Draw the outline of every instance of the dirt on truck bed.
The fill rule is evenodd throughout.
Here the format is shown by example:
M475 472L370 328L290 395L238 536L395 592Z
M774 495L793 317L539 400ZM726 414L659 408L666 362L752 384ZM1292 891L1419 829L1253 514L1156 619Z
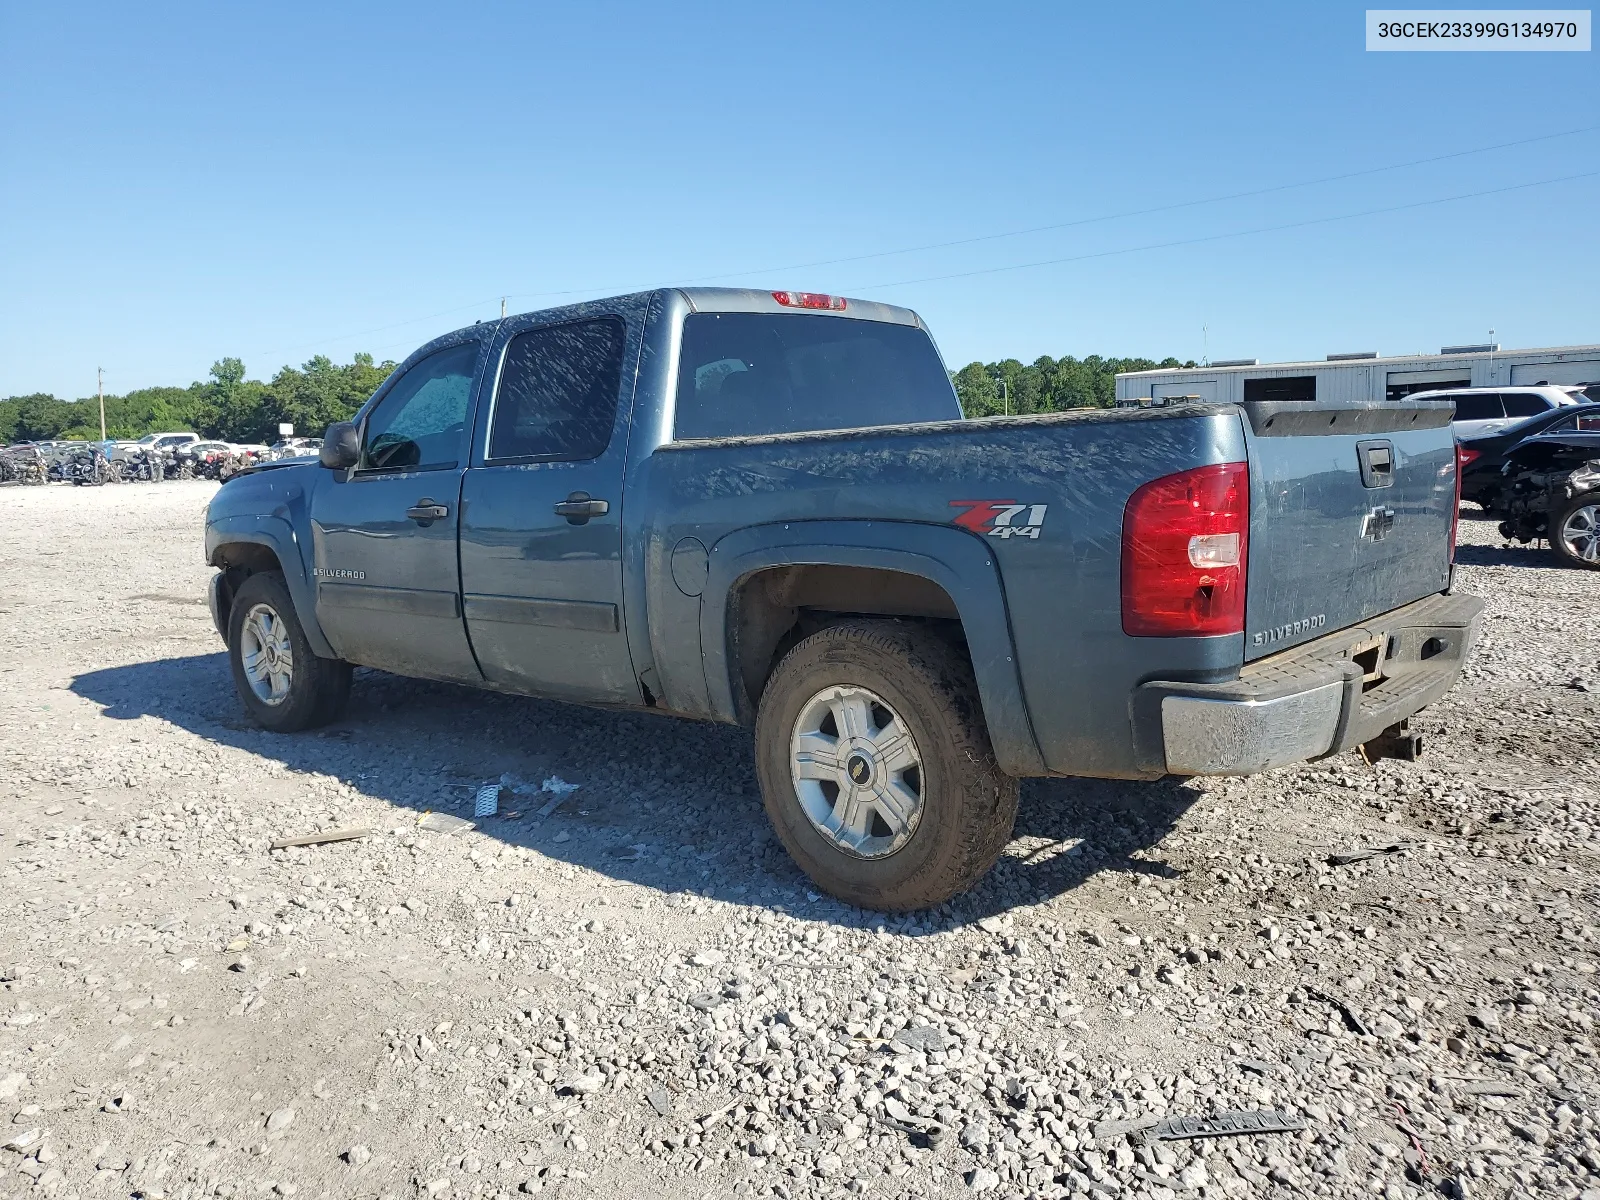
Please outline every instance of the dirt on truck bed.
M347 718L316 735L272 736L247 726L206 608L200 532L211 483L0 490L0 976L0 1196L148 1197L869 1196L1600 1196L1597 943L1600 908L1600 613L1595 579L1534 549L1504 550L1488 521L1463 521L1459 582L1488 601L1482 646L1456 691L1421 718L1423 761L1337 759L1245 780L1025 783L1016 840L977 891L914 919L856 911L812 892L767 830L745 730L569 707L358 671ZM280 850L272 842L353 828L367 836ZM474 819L474 792L498 780L500 816Z

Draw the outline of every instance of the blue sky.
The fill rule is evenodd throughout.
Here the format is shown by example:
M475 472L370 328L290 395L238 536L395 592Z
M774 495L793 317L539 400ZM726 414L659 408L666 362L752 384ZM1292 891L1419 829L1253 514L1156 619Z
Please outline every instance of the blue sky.
M399 358L432 335L496 312L503 293L514 311L686 280L841 292L908 305L926 315L949 361L1096 353L1293 359L1351 350L1410 352L1495 336L1506 346L1600 341L1600 176L1519 187L1600 170L1600 131L1544 137L1600 124L1600 65L1594 53L1365 53L1363 8L1352 5L756 4L420 4L370 3L0 5L0 393L91 394L101 364L111 391L201 378L219 355L241 355L254 378L320 353ZM1213 203L1188 203L1535 138L1530 144ZM1070 222L1068 227L899 254L886 252Z

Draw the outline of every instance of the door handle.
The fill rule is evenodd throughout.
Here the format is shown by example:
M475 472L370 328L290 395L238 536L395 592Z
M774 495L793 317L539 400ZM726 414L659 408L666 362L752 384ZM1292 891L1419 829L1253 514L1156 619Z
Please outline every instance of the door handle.
M585 523L592 517L607 515L609 508L608 501L591 498L587 492L575 491L570 494L566 501L556 503L553 508L556 515L565 517L570 525L580 525Z
M448 506L437 503L430 498L425 497L416 504L407 510L406 514L408 518L417 522L424 527L431 525L434 521L448 518L450 510Z

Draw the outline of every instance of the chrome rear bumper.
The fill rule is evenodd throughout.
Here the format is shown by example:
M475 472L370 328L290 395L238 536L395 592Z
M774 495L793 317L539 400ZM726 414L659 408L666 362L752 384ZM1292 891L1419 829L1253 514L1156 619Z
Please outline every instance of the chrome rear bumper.
M1143 684L1135 698L1134 712L1159 713L1160 743L1167 773L1178 775L1244 775L1344 751L1372 739L1442 697L1454 683L1476 639L1484 602L1470 595L1436 595L1246 666L1236 681L1211 684L1156 682ZM1366 662L1353 660L1351 652L1366 652Z

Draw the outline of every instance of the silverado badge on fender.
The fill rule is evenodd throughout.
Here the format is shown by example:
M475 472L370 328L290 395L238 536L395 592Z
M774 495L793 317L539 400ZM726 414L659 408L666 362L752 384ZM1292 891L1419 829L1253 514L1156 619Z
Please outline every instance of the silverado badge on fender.
M1047 513L1048 504L1021 504L1011 500L957 500L949 502L951 506L966 509L954 519L954 523L973 532L1001 538L1022 537L1038 539Z

